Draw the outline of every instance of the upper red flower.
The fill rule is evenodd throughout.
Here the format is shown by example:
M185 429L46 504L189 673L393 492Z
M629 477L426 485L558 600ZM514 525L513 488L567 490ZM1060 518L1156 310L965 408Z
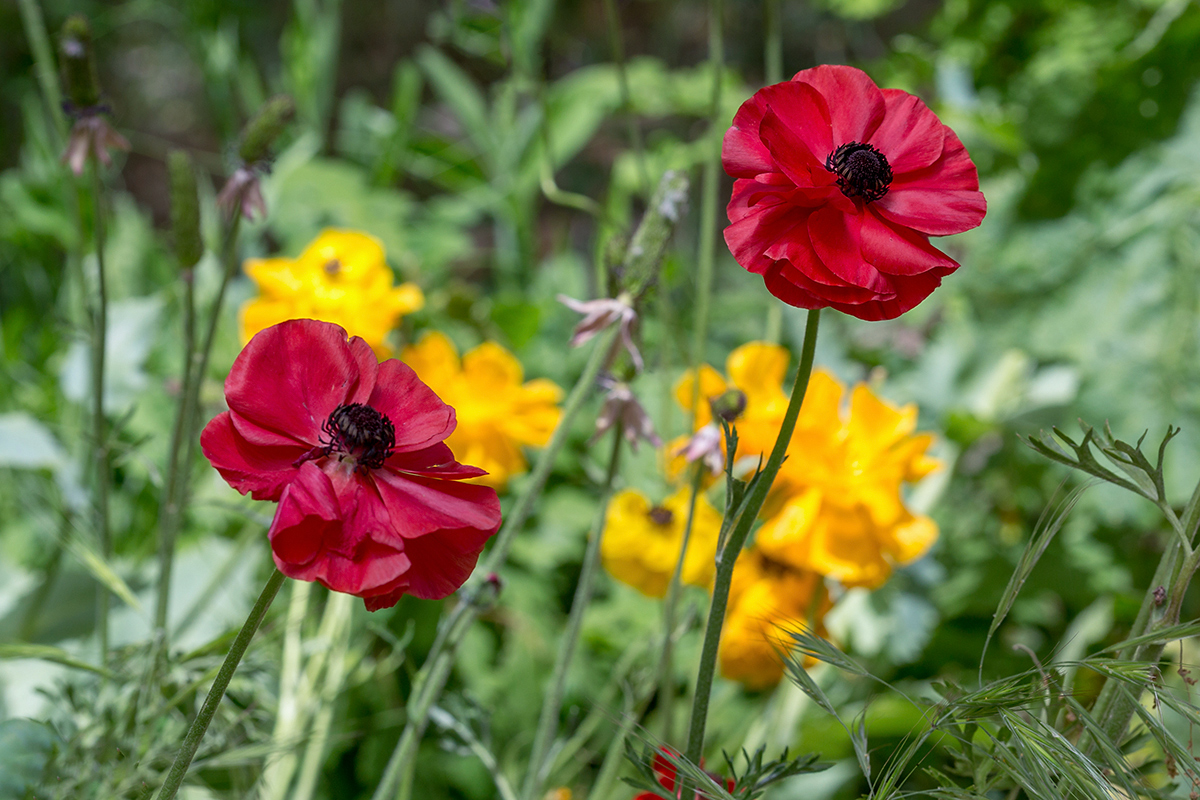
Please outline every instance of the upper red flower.
M919 98L898 89L879 89L863 71L851 67L827 65L801 71L790 81L763 88L742 105L724 139L723 160L726 171L736 179L727 212L731 223L725 230L725 240L739 264L764 278L768 290L786 303L809 309L831 307L865 320L893 319L922 302L959 263L929 244L929 236L959 233L980 225L987 209L975 168L960 140Z
M202 451L227 482L243 494L280 503L268 533L276 565L288 577L322 583L330 589L363 597L369 611L394 606L404 593L431 599L446 597L468 578L487 539L497 531L501 521L498 497L492 488L459 482L487 473L458 463L444 441L456 427L455 412L398 359L379 363L370 345L334 324L304 319L284 322L257 333L235 360L224 386L229 409L210 421L201 435Z

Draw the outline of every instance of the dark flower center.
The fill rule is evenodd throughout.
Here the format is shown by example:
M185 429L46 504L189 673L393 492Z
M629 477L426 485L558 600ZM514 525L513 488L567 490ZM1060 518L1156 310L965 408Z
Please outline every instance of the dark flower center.
M893 177L891 168L885 156L878 150L870 145L856 142L850 142L840 146L826 158L826 169L838 175L837 183L844 195L850 198L862 197L867 204L886 195Z
M392 453L395 443L395 431L392 422L377 410L365 404L353 403L338 406L322 425L322 431L329 437L325 455L330 455L336 452L354 457L359 468L378 469Z
M673 513L668 509L661 506L655 506L649 510L648 515L655 524L661 526L665 526L671 524L673 517Z

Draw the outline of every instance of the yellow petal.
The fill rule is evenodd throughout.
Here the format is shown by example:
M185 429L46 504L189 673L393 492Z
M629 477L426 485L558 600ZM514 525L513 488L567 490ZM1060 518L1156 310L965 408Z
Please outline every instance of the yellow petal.
M822 503L821 491L810 488L787 499L782 508L762 525L755 538L756 545L761 552L771 559L798 569L811 567L809 554L812 546L812 534Z
M385 272L391 281L391 270L387 266L383 247L379 239L359 231L326 229L304 250L299 259L308 269L321 271L332 284L353 284L369 281L378 274Z
M402 353L401 359L415 371L419 378L451 405L455 403L446 397L454 380L461 370L457 351L448 337L438 331L430 331L424 335L418 343L405 348Z

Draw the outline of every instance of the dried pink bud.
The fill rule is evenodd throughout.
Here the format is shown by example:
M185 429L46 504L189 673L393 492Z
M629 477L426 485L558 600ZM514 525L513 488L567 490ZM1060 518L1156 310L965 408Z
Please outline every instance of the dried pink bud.
M112 162L109 150L129 151L130 142L122 135L112 128L99 110L90 110L86 113L80 113L72 127L66 148L61 158L62 163L67 164L76 177L82 174L89 156L96 158L103 166L109 166Z
M573 347L580 346L613 324L619 324L620 330L621 342L630 355L636 371L641 372L644 367L644 362L632 338L632 325L636 322L637 314L631 306L628 296L624 294L614 299L609 298L586 301L579 301L561 294L556 299L572 310L585 316L577 325L569 344Z
M235 213L241 213L246 220L254 221L256 214L263 219L266 215L266 206L261 191L258 173L251 166L242 166L237 169L227 181L217 197L217 204L231 219Z
M674 455L682 455L687 463L692 463L700 460L714 474L720 474L724 468L725 460L721 445L722 435L715 423L711 423L697 430L683 447L676 451Z
M655 431L651 420L626 383L614 382L606 396L597 419L595 431L589 443L595 442L620 420L624 436L633 451L636 452L639 440L645 440L655 447L661 446L662 442Z

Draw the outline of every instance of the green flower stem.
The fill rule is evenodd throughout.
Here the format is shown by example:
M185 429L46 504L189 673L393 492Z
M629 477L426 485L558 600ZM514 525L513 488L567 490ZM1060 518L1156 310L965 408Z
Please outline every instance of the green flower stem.
M813 364L820 314L820 309L809 311L799 365L791 395L779 433L766 465L754 483L751 492L738 509L726 509L726 515L738 514L732 532L717 555L717 570L702 650L687 741L686 758L694 764L699 764L702 756L706 721L720 638L735 563L783 461L805 396ZM686 787L682 796L688 796Z
M619 466L623 434L623 426L619 420L612 428L612 449L592 532L589 540L565 630L560 640L559 649L537 727L522 795L525 800L536 800L548 771L547 756L556 735L568 672L580 634L584 613L592 598L594 580L599 566L599 555L608 507Z
M157 796L157 800L171 800L176 796L188 769L233 676L252 639L284 580L284 575L277 569L273 569L272 573L235 640L210 689L199 713L193 722Z
M478 580L465 587L461 600L443 623L425 662L414 681L407 710L408 716L404 730L373 796L373 800L385 800L406 795L419 743L428 722L429 711L444 687L451 669L456 648L481 612L488 604L488 594L491 590L486 581ZM566 442L573 422L593 389L598 375L619 333L619 327L611 326L597 337L587 364L565 402L560 420L548 444L541 452L529 478L504 522L482 568L476 571L484 575L498 571L504 564L513 540L532 512L561 448Z
M62 107L62 96L57 77L57 72L42 13L37 0L18 0L23 25L34 59L36 78L49 114L57 131L61 143L66 141L68 130Z
M663 719L661 739L666 742L673 741L674 713L673 708L675 696L672 662L676 608L681 585L681 578L694 525L696 508L706 468L705 463L701 460L695 463L686 522L677 559L664 601L663 616L663 640L659 663L658 695L660 713Z
M97 267L96 294L93 308L92 367L92 455L94 474L94 524L101 557L107 562L111 556L112 547L109 526L109 500L110 468L109 447L104 405L104 382L107 330L107 293L104 255L105 237L105 217L103 205L103 185L98 164L93 160L92 166L94 213L94 233ZM97 588L97 624L101 667L107 663L109 637L108 632L109 590L101 582Z
M187 503L190 476L198 437L199 396L204 382L228 285L237 271L236 246L240 230L241 216L236 210L227 230L222 247L223 274L221 283L211 306L205 335L199 348L190 347L190 367L185 370L186 388L182 397L179 424L182 431L182 455L177 451L181 443L173 439L174 448L168 457L168 469L173 468L173 479L169 474L168 481L172 494L168 496L160 524L160 568L156 614L156 627L164 631L165 647L165 627L168 615L171 574L175 543Z

